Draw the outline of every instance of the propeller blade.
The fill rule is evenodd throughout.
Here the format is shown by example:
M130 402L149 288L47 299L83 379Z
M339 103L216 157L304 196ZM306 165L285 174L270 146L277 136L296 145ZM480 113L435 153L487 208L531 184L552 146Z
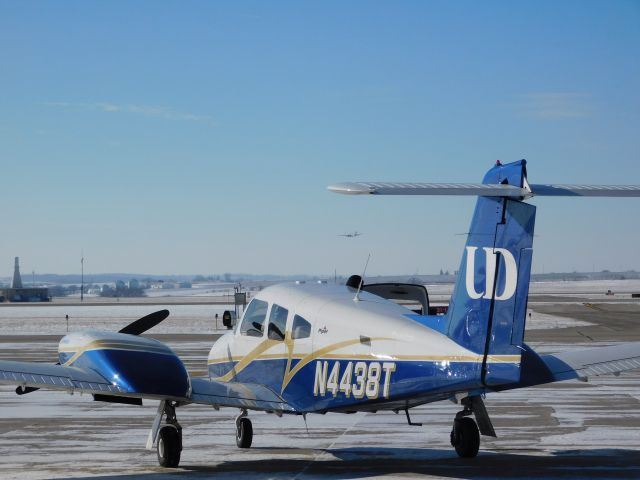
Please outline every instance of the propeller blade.
M131 323L120 330L118 332L132 335L140 335L158 324L167 318L171 312L165 309L150 314Z

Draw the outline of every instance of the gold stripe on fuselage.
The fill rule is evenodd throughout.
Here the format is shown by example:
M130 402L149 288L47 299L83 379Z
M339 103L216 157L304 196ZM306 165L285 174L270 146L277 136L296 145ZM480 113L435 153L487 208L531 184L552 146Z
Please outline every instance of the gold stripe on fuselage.
M155 353L167 355L173 355L172 351L166 347L158 345L143 345L133 342L110 340L95 340L81 347L70 345L66 345L60 348L59 352L71 353L75 352L70 359L65 362L62 366L69 366L79 358L83 354L88 351L99 350L116 350Z
M317 359L330 360L336 360L340 359L349 360L360 360L364 361L371 360L400 361L424 361L473 362L482 362L484 356L480 355L402 355L350 354L325 354ZM487 359L487 363L520 363L521 359L521 355L489 355ZM238 362L244 358L242 355L235 357L209 359L207 364L221 364L234 362ZM281 354L262 354L252 360L285 360L290 358ZM306 357L304 354L294 354L290 355L293 360L300 360Z

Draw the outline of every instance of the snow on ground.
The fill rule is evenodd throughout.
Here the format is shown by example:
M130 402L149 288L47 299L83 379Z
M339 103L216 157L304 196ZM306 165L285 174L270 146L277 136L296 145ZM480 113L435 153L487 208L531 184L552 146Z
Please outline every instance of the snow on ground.
M613 299L617 296L621 296L625 298L630 298L630 293L640 293L640 280L636 279L628 280L596 280L574 281L559 281L537 282L534 281L530 283L529 293L535 295L575 296L577 297L585 295L594 300L601 299L611 299L612 297L606 295L607 290L611 290L614 294ZM453 284L427 284L426 287L429 293L430 299L440 301L449 297L453 290Z
M153 333L213 333L222 329L222 313L228 309L233 310L233 305L116 305L49 305L45 306L25 304L13 307L0 307L0 335L16 335L39 334L64 335L67 331L65 315L69 315L69 331L93 329L116 331L139 318L159 310L166 309L170 311L170 317L154 328ZM215 319L216 312L219 317L217 327Z
M214 410L204 406L191 405L178 408L178 417L183 426L184 444L180 469L174 474L182 478L296 478L301 479L388 478L581 478L594 475L600 478L639 478L640 471L640 374L631 372L618 377L599 377L590 383L572 382L487 395L486 404L499 436L494 439L483 436L480 457L471 461L459 460L449 444L449 434L453 417L460 407L448 401L427 405L412 410L412 421L424 423L422 427L408 426L402 413L308 415L306 421L301 417L251 413L255 433L253 447L248 450L237 450L234 439L234 409ZM0 387L0 403L3 415L0 421L0 477L4 479L83 478L104 475L119 479L164 477L173 471L157 467L155 453L144 450L147 433L155 412L157 402L149 402L143 407L95 403L89 397L53 392L39 392L18 398L9 387Z
M536 312L530 310L531 315L526 319L526 330L538 330L562 328L593 325L592 323L567 317L564 317Z

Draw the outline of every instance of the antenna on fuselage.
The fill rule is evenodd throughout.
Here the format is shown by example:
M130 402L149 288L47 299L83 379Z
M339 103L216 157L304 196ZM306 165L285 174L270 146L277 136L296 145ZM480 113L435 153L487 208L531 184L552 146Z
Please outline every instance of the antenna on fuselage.
M355 297L354 296L354 301L360 301L359 294L364 284L364 282L366 271L371 255L372 254L368 254L368 255L363 272L362 277L361 275L361 280L358 286Z

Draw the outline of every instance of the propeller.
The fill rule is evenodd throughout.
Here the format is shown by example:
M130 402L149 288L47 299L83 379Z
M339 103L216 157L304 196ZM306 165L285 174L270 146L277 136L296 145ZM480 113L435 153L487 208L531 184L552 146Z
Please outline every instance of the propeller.
M168 310L164 309L150 314L138 319L121 329L118 333L121 333L133 335L139 335L157 325L168 317L170 313ZM18 386L15 391L17 395L24 395L39 390L39 387ZM60 365L59 361L54 365Z
M131 323L120 330L119 333L134 335L140 335L158 324L167 318L170 313L168 310L164 309L145 316Z

